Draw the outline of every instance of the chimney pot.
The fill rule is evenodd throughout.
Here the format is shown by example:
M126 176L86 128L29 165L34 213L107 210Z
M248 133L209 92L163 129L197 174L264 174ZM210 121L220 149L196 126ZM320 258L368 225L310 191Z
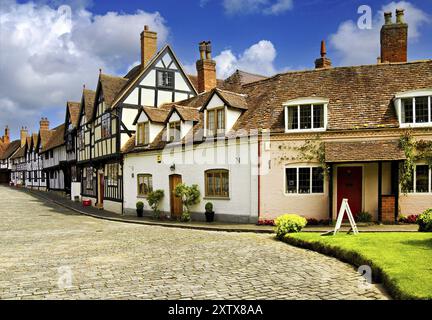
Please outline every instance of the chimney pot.
M149 26L147 25L145 25L144 28L145 31L148 31L149 30Z
M405 23L404 20L404 9L396 9L396 23L401 24Z
M206 44L206 59L211 60L211 54L212 50L211 41L208 41Z
M326 51L326 47L324 39L323 41L322 39L321 44L320 55L321 57L315 60L315 68L318 69L327 68L331 68L332 66L331 60L330 59L326 57L327 52Z
M203 41L199 43L199 47L200 55L201 60L204 60L206 57L206 50L207 48L206 43L207 42Z
M216 73L216 62L211 59L211 50L212 50L210 41L203 41L199 43L200 59L196 63L197 72L198 78L198 92L200 93L212 90L214 88L217 86Z
M385 12L384 15L385 21L385 25L393 24L392 23L392 13L390 12Z

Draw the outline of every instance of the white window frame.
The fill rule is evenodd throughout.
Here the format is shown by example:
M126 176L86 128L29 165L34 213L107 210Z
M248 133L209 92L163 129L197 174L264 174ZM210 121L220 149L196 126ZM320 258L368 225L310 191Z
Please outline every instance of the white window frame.
M399 93L395 95L394 101L396 112L398 118L399 124L401 128L418 127L432 127L432 118L431 114L432 106L432 88L416 90ZM420 123L416 123L415 99L420 97L428 97L428 122ZM413 99L413 123L402 123L402 99L409 99Z
M423 195L429 195L429 197L432 193L432 168L429 168L429 185L428 192L417 192L416 189L416 172L417 166L427 166L427 163L420 162L414 164L413 177L413 191L408 191L408 194ZM400 192L402 192L401 189Z
M293 165L285 165L283 168L283 192L285 196L311 196L324 195L326 192L326 178L324 174L323 181L323 192L315 193L312 192L312 187L313 183L312 178L312 174L313 168L320 168L320 166L318 165L308 165L297 164ZM308 193L299 193L299 169L301 168L310 168L310 192ZM296 169L296 191L295 193L291 193L287 192L286 184L287 185L286 169Z
M285 101L287 102L283 103L284 111L285 133L299 132L322 132L327 130L328 120L328 106L329 100L324 98L312 97L307 98L301 98ZM300 129L300 108L309 105L310 105L311 109L311 129ZM314 111L313 105L322 105L324 106L323 110L324 114L324 128L314 128L313 109ZM298 129L288 129L288 107L295 107L297 106L298 122Z

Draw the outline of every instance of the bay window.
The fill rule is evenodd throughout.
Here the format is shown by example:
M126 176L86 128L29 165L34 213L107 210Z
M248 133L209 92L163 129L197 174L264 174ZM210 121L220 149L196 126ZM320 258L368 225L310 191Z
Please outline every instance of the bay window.
M111 117L110 113L104 113L102 116L101 135L102 138L106 138L110 136L111 134Z

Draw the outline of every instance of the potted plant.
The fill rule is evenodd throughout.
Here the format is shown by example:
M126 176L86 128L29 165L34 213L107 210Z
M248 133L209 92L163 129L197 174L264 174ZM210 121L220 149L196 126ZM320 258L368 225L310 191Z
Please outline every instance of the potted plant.
M139 217L143 217L143 213L144 203L142 201L138 201L136 204L136 208L137 216Z
M213 210L213 204L211 202L207 202L205 206L205 212L206 222L212 222L214 221L214 217L215 213Z
M200 192L197 184L195 184L188 186L182 183L177 185L174 190L176 196L181 198L183 206L183 211L182 215L180 219L183 222L188 222L191 220L190 213L190 207L200 202Z

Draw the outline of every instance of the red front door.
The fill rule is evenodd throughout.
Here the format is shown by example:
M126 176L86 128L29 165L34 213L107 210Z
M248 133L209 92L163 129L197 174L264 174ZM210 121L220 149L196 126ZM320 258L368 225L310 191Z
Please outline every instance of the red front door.
M337 202L338 214L343 198L348 199L348 203L353 214L355 216L362 211L362 167L339 167L337 170Z

